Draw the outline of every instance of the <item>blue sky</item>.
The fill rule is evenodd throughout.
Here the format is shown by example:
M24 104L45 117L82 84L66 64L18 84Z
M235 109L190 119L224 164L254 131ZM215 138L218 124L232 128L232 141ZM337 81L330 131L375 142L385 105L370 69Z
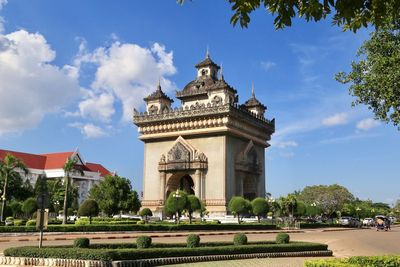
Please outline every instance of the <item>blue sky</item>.
M251 93L251 82L254 81L256 96L268 107L267 118L276 118L276 130L266 154L267 191L277 197L309 185L338 183L345 186L358 197L391 203L400 198L400 177L397 164L400 150L399 132L395 127L374 121L372 113L364 106L351 107L352 100L345 87L334 80L334 74L342 70L349 70L350 61L355 59L356 50L369 35L366 29L354 34L332 26L329 20L318 23L308 23L295 19L291 28L277 31L273 28L273 17L261 10L254 13L249 28L232 27L229 23L231 12L227 1L189 1L183 6L177 5L174 0L162 1L104 1L0 0L0 122L0 148L34 153L79 150L87 161L98 162L132 180L133 186L140 191L142 185L143 145L138 139L137 129L130 120L132 108L143 109L142 97L154 90L159 76L164 90L171 96L195 77L194 65L204 58L207 45L214 61L223 65L225 80L238 90L240 103L246 101Z

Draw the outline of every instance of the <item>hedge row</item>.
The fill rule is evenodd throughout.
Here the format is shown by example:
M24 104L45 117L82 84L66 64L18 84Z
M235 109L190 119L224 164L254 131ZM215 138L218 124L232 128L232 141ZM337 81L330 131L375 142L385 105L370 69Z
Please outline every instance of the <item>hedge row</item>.
M266 224L222 224L218 225L212 224L177 225L167 224L148 224L144 225L138 224L123 225L105 224L95 224L91 225L49 225L47 231L50 232L86 232L109 231L164 231L197 230L195 231L202 230L269 230L276 229L276 225ZM0 232L33 232L37 231L34 226L0 226Z
M179 247L169 248L126 249L97 249L48 247L40 249L36 247L29 247L9 248L3 251L5 256L18 257L58 258L71 259L94 260L132 260L154 258L175 257L213 255L236 254L279 252L317 251L323 251L327 250L327 245L314 243L297 242L299 243L279 244L251 245L235 246L204 247L190 248Z
M355 256L357 257L352 257L345 259L341 259L319 260L314 260L306 261L304 266L307 267L366 267L364 266L373 267L400 267L400 256Z

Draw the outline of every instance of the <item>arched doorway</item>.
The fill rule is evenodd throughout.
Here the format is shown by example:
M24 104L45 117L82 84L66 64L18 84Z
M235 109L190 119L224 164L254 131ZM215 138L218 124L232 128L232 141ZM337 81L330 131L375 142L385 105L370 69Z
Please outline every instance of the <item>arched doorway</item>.
M175 174L174 174L168 179L166 189L166 197L168 197L170 193L175 191L178 189L183 191L187 193L188 194L195 194L194 187L194 181L192 177L187 173L177 173Z

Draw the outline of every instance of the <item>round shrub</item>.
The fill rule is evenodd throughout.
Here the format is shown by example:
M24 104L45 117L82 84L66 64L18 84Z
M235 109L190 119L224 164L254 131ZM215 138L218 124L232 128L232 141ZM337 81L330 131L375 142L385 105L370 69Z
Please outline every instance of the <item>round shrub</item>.
M286 233L279 233L278 235L277 233L276 239L276 243L279 244L285 244L289 243L290 239L290 236Z
M28 220L25 225L28 226L35 226L36 224L36 220Z
M142 221L137 221L136 224L141 225L141 224L145 224L145 221L141 220Z
M233 241L234 245L246 245L247 243L247 237L246 235L242 233L237 233L239 234L235 234L234 237Z
M76 238L74 241L74 247L81 248L89 248L90 244L90 242L89 238Z
M20 220L14 220L14 226L21 226L25 225L25 221L18 219Z
M187 246L188 248L192 248L199 247L200 243L200 239L199 235L195 234L191 234L187 236Z
M138 236L136 240L137 247L138 249L149 248L151 245L152 241L151 237L147 236Z

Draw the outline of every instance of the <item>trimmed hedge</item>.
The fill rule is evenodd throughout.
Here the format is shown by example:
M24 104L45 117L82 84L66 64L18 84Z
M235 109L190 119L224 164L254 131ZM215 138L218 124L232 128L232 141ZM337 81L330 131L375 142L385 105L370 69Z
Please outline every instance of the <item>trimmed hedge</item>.
M187 236L187 246L188 248L192 248L199 247L200 243L200 239L199 235L195 234L191 234Z
M154 258L174 257L193 256L214 255L237 254L259 253L278 252L316 251L323 251L327 250L327 245L315 243L295 242L297 243L283 244L249 245L239 246L223 246L207 247L187 248L183 247L165 248L130 249L90 249L86 248L46 247L40 249L36 247L27 247L9 248L3 251L5 256L18 257L60 258L67 259L98 260L132 260Z
M247 243L247 237L246 235L242 233L239 233L234 235L233 242L235 246L242 245L246 245Z
M286 233L278 233L276 237L276 243L279 244L284 244L289 243L290 239L290 236Z
M81 225L72 225L49 225L47 231L48 232L86 232L109 231L187 231L194 230L192 231L207 230L272 230L277 229L276 225L266 224L193 224L194 225L186 224L177 225L173 224L148 224L144 225L138 224L121 225L103 224ZM0 226L0 232L37 232L36 228L31 226L8 226L6 227Z
M76 238L74 241L74 242L73 246L77 248L89 248L90 246L90 242L89 238Z
M138 236L136 240L136 243L137 249L145 249L150 247L152 242L152 238L148 236Z
M400 256L357 256L344 259L317 260L310 260L305 262L304 266L307 267L366 267L364 266L373 267L400 267Z

